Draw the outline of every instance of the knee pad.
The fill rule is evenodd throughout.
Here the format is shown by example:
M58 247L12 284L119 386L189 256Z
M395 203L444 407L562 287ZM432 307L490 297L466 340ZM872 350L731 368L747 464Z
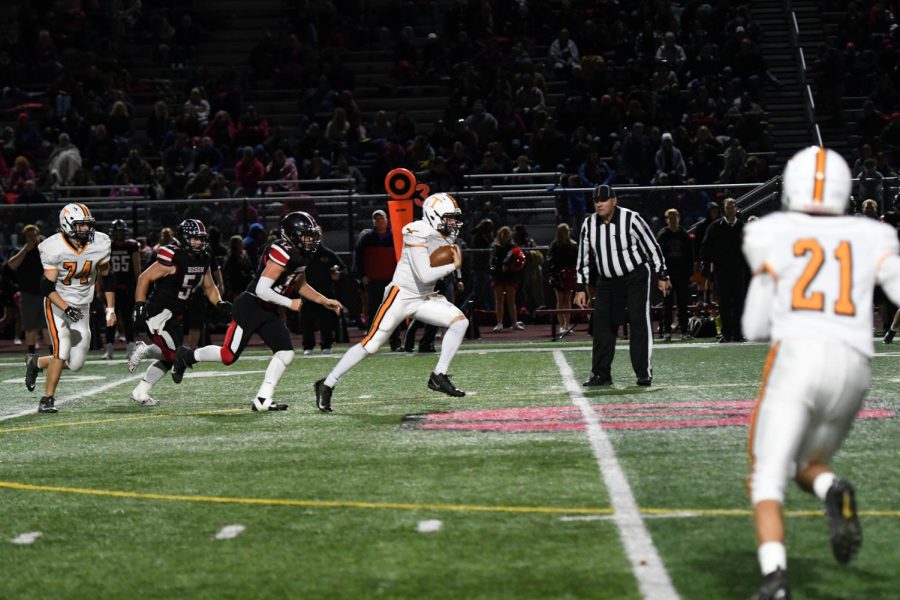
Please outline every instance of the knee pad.
M237 360L237 356L226 346L222 346L220 352L221 363L226 366L233 364Z
M286 367L291 364L294 358L295 354L294 350L282 350L274 353L274 357L282 362Z
M71 371L76 372L80 370L84 365L86 357L83 353L70 352L69 358L65 359L67 368Z

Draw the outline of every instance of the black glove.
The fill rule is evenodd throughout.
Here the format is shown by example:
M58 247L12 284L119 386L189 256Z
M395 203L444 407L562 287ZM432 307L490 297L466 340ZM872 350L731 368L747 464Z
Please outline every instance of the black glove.
M216 309L218 312L220 319L225 320L230 320L232 312L232 303L224 300L220 300L216 305Z
M82 311L76 307L72 306L68 306L64 312L68 319L73 322L77 322L85 316Z
M146 303L144 302L136 302L133 313L133 321L136 329L140 331L144 328L146 321L148 317Z

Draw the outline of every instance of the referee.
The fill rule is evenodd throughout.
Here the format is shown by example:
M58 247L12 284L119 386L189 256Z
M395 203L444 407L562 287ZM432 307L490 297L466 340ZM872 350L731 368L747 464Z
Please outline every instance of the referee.
M609 185L597 185L592 192L595 214L586 217L581 229L577 265L578 290L573 301L579 308L586 305L588 284L594 284L596 288L593 312L592 374L583 386L612 386L611 366L615 350L616 334L620 323L630 322L630 353L632 365L637 378L637 385L650 386L652 382L650 319L650 292L651 270L657 272L659 289L665 297L671 288L661 250L647 224L636 211L618 207L614 190ZM592 271L597 275L596 282L590 280Z

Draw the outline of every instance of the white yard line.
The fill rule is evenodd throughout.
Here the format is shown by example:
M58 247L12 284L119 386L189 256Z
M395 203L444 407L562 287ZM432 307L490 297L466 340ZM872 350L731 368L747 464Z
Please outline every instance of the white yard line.
M579 408L586 425L586 430L590 444L608 492L613 511L613 517L643 598L655 600L675 600L679 597L663 564L648 532L645 527L636 502L626 477L616 457L614 449L600 422L599 417L583 393L570 366L561 350L554 350L553 355L573 405Z
M137 380L143 377L143 373L139 373L125 378L112 381L102 385L84 390L71 395L68 395L64 398L56 400L55 405L59 406L73 400L107 391L125 383ZM36 404L34 407L26 410L20 411L16 413L0 415L0 422L18 418L36 413ZM37 401L41 396L37 392L34 397Z
M43 535L42 532L29 532L20 534L11 540L10 540L12 544L19 545L28 545L32 544L39 538Z
M227 525L219 531L214 537L214 539L221 540L234 539L246 530L245 526L241 524Z

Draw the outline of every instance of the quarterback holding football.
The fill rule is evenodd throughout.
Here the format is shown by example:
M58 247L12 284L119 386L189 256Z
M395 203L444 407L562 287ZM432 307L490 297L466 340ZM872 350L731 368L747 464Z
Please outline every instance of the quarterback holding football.
M434 283L459 268L462 263L461 252L455 241L462 225L460 209L454 197L446 193L437 193L426 198L423 204L423 218L404 226L402 255L368 332L360 342L348 350L327 377L315 382L316 407L323 412L331 412L331 399L334 388L340 378L363 359L376 352L402 320L411 317L428 324L446 328L437 365L428 380L427 387L457 398L466 394L452 383L447 372L467 330L469 322L460 309L434 290Z

